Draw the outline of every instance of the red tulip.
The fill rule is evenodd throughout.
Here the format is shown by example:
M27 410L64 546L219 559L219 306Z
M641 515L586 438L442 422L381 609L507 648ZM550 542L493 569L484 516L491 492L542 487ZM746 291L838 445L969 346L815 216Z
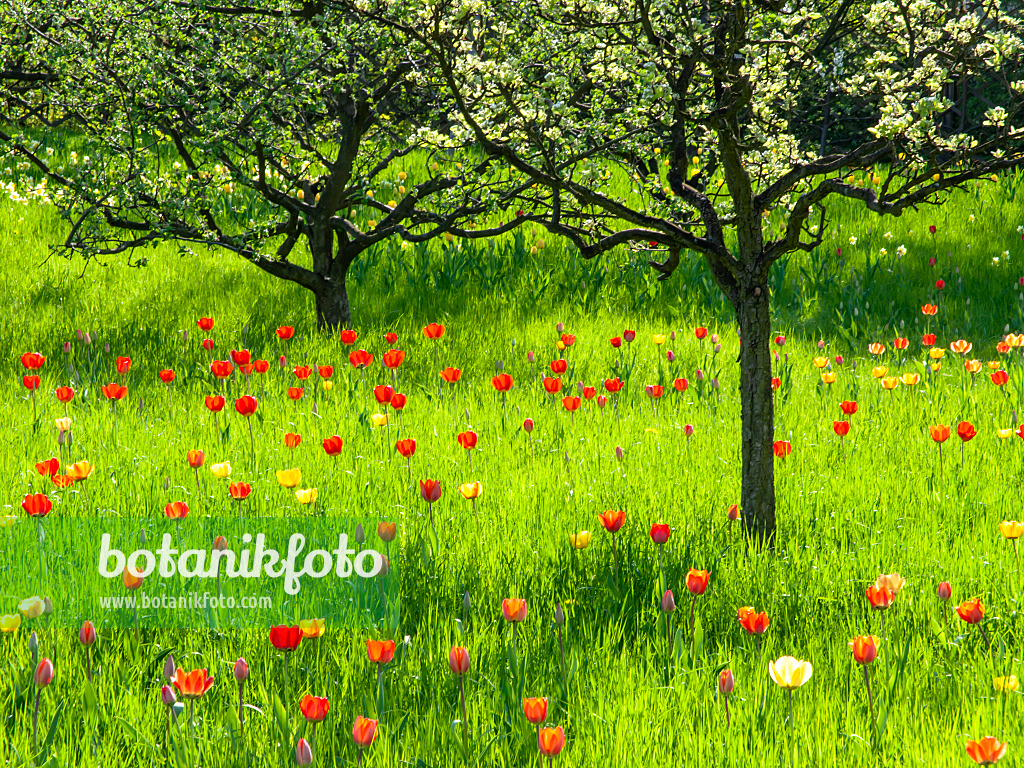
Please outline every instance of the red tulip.
M465 674L469 671L470 665L470 660L468 650L463 647L454 646L450 649L449 658L449 664L451 671L455 674L460 676Z
M461 370L453 367L447 367L441 371L441 376L444 381L448 383L455 383L461 378Z
M966 751L969 757L976 763L983 766L990 765L995 765L1005 754L1009 744L1000 742L994 737L988 736L978 740L971 740L966 743Z
M395 411L401 410L406 405L407 399L406 395L401 393L394 393L391 397L389 404Z
M205 405L210 411L215 413L221 411L225 404L225 399L223 396L215 395L213 396L205 396Z
M975 427L969 421L961 421L957 427L957 433L959 437L963 442L967 442L974 438L977 434Z
M285 433L284 440L285 444L289 449L293 449L298 446L301 442L301 435L294 433Z
M840 407L842 411L845 415L854 415L857 411L857 403L854 401L844 401L840 403Z
M39 389L41 382L39 375L25 375L23 378L23 384L26 389L33 391Z
M781 388L782 383L781 378L777 377L773 377L770 382L773 393L774 392Z
M571 347L574 343L576 339L575 335L567 334L562 334L560 338L562 344L566 347Z
M298 366L293 369L293 373L299 380L304 381L309 378L312 374L312 368L308 366Z
M567 411L572 412L579 408L581 402L579 397L573 396L565 396L562 401L564 407Z
M908 348L909 344L909 339L901 337L896 337L893 345L895 350L903 350Z
M371 746L377 735L377 731L378 721L359 715L356 719L353 726L352 733L355 744L360 750L368 748Z
M513 382L512 377L506 373L502 373L492 378L492 384L495 389L500 392L506 392L510 390Z
M232 499L239 501L246 499L251 493L251 485L243 482L229 483L229 494Z
M682 392L687 390L689 385L687 378L676 378L673 382L673 386L678 392Z
M323 440L322 443L323 449L328 456L335 456L339 455L343 447L343 439L339 436L335 435Z
M265 360L258 360L253 364L253 368L256 373L263 374L267 373L269 369L269 362Z
M290 626L281 625L270 628L270 640L273 646L278 650L286 652L290 652L297 649L303 637L301 628L298 626Z
M371 662L381 665L385 665L392 661L395 651L395 640L390 640L380 641L367 639L366 643L367 649L367 656Z
M1008 376L1007 372L1003 370L999 370L991 374L990 378L993 383L998 386L1001 386L1006 384L1008 380Z
M423 332L426 337L433 340L441 338L445 332L445 326L435 323L431 323L423 328Z
M415 453L416 447L416 441L413 439L403 439L396 442L396 449L400 455L406 458L410 458Z
M659 544L664 544L669 540L671 533L670 527L666 524L654 524L650 531L650 535L654 543Z
M611 345L615 348L620 348L622 341L620 337L614 337L610 339Z
M132 364L132 360L128 357L122 357L116 357L116 369L118 374L123 376L127 374Z
M956 607L956 610L961 619L970 624L976 624L980 622L984 616L984 607L978 598L974 598L965 601Z
M52 502L46 494L39 493L26 495L22 503L22 507L29 516L34 517L44 517L52 510Z
M386 343L390 345L395 344L398 338L396 333L392 332L387 332L384 337Z
M170 369L166 369L159 371L158 376L163 383L169 384L173 382L175 378L175 372Z
M947 581L939 583L937 590L937 596L944 601L948 601L951 596L951 584Z
M325 697L318 697L310 695L306 695L300 701L300 710L307 722L322 722L325 718L329 710L329 700Z
M596 388L594 387L585 386L583 389L583 397L588 400L592 399L596 396L597 392Z
M933 346L936 342L937 338L935 334L928 333L922 336L922 344L925 346Z
M757 613L753 608L745 607L738 610L738 618L739 622L745 631L750 635L761 635L766 631L770 623L769 617L766 612Z
M28 370L36 371L41 369L45 363L46 358L41 354L37 352L29 352L21 355L21 364Z
M560 378L545 377L542 381L543 387L550 394L554 394L560 392L562 388L562 382Z
M648 385L645 387L645 391L648 396L656 399L662 397L663 393L663 387L660 385Z
M938 280L937 280L935 284L937 289L941 290L944 289L945 285L946 285L944 280L940 279Z
M698 340L702 340L706 337L708 333L707 328L703 327L697 327L695 330L695 335Z
M437 502L441 495L441 486L439 481L429 479L420 481L420 488L422 498L429 503Z
M126 386L113 383L101 386L102 393L110 400L122 400L127 394L128 390Z
M241 366L249 363L251 359L251 355L248 349L244 349L242 350L231 350L230 355L235 364Z
M201 344L202 348L206 351L211 352L214 348L215 345L212 339L207 338L202 340Z
M37 463L35 467L38 473L43 476L50 477L54 476L59 471L60 463L57 458L50 458L50 459Z
M198 327L205 332L209 332L214 326L214 319L207 317L201 317L197 322Z
M868 599L872 606L879 610L884 610L891 606L895 599L895 595L889 587L884 586L880 587L872 585L867 588L866 593Z
M623 510L608 510L598 516L602 524L608 532L615 533L620 530L624 522L625 514Z
M230 361L222 361L216 360L211 363L210 368L211 373L218 379L227 379L232 375L234 368Z
M631 343L635 338L636 334L637 333L633 330L628 329L623 331L623 338L627 343Z
M294 328L290 326L283 326L276 329L276 335L282 340L287 340L291 339L294 335Z
M170 519L183 519L188 516L189 509L186 503L178 501L169 503L165 507L165 516Z
M618 377L613 379L606 379L604 382L604 387L609 393L614 394L618 392L623 388L624 384Z
M66 404L74 398L75 392L70 386L63 386L56 389L55 394L59 401Z
M353 345L357 339L357 332L353 330L341 330L340 335L340 339L343 344L347 346Z
M235 410L241 415L247 417L256 412L258 405L256 398L250 395L245 395L235 400Z
M365 369L373 363L374 358L372 354L364 350L356 350L349 354L349 358L350 363L354 368L361 369Z
M404 351L392 349L385 353L382 359L383 365L392 370L397 369L402 364L405 355Z
M388 404L392 398L394 391L391 386L384 385L380 385L373 388L373 395L379 404Z
M296 401L302 398L304 394L304 389L300 387L289 387L287 393L289 398Z
M550 368L553 373L557 375L561 375L567 371L567 361L563 359L559 359L550 363Z
M85 646L91 646L97 641L97 633L93 621L85 620L80 630L79 637L80 643Z
M458 444L463 448L467 450L471 450L476 447L478 440L476 433L471 431L466 431L458 434L457 439Z
M327 365L322 365L317 367L317 372L320 377L325 379L330 378L333 374L333 366Z
M836 434L841 437L845 436L849 433L850 425L849 421L833 421L833 427Z
M792 451L792 445L790 441L785 441L781 440L773 442L773 453L776 457L783 458L788 457Z

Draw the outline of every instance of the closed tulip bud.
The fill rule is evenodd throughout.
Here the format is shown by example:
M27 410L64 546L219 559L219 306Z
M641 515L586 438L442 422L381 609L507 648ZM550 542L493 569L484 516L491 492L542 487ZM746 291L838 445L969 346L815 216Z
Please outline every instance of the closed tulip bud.
M53 613L53 606L52 601L50 597L43 597L43 614L48 615Z
M169 476L165 476L164 482L163 485L164 490L168 490L171 486L171 479Z
M944 601L948 601L951 597L951 584L947 580L938 584L937 594L939 598Z
M111 349L109 343L110 342L106 342L104 346L104 353L109 354Z
M719 342L719 338L718 334L712 334L710 338L712 344L716 344Z
M824 340L819 340L818 344L818 348L822 351L825 347L825 343Z
M704 373L701 369L697 369L695 374L694 377L697 381L703 381L704 379Z
M163 669L163 675L169 682L175 677L176 666L174 658L172 654L168 654L165 660L165 663Z
M176 694L170 685L164 685L161 689L161 700L164 705L169 708L174 706L177 702Z
M734 504L728 508L728 518L731 522L740 518L740 513L738 505Z
M735 682L734 676L731 670L726 669L721 672L718 681L718 690L723 694L728 695L734 690Z
M240 658L234 663L233 673L235 680L240 683L244 682L249 677L249 666L244 658Z
M621 446L616 446L615 451L616 458L620 461L624 459L624 451Z
M535 362L535 353L532 351L528 351L527 356L528 362L532 363L531 364Z
M87 345L91 345L92 341L89 331L84 334L84 343Z
M82 341L84 337L81 329L76 329L76 337L78 341Z
M463 602L463 606L464 610L468 612L471 607L471 596L468 588L464 593Z
M312 749L308 741L304 738L299 738L296 749L296 763L299 765L311 765L313 761Z
M671 590L666 590L661 601L661 607L664 613L670 613L674 611L676 607L676 605L673 594Z
M93 645L97 639L97 634L93 622L87 620L83 624L80 630L79 637L81 644L87 646Z
M365 542L365 533L361 523L356 526L353 538L354 538L357 543L362 544Z
M534 422L532 418L528 418L524 420L523 426L524 430L528 433L532 432L534 428Z
M556 330L560 335L564 330L564 323L560 322L559 321L556 325Z
M716 344L713 349L714 353L716 354L721 352L721 346L720 344Z
M36 668L34 677L37 687L47 687L52 681L54 673L54 667L52 661L48 658L43 658Z
M687 438L691 437L694 432L694 426L691 424L686 424L684 427L684 433Z
M597 398L597 402L598 406L602 408L606 406L607 399L605 395L599 395Z
M565 622L565 615L562 606L558 603L555 610L554 620L557 625L563 625Z
M37 634L35 631L32 631L29 638L28 643L28 648L31 655L33 659L37 658L39 646Z
M68 355L71 351L71 343L69 342L64 342L63 347L63 351Z
M182 331L182 344L187 343L188 334L187 329Z
M675 361L675 355L673 351L672 350L668 350L666 354L666 358L669 363L671 363Z
M674 342L676 339L676 335L675 331L671 331L669 335L670 340Z

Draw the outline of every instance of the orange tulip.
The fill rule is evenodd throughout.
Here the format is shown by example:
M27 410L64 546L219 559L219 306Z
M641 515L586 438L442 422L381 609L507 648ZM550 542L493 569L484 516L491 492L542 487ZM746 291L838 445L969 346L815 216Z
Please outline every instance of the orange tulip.
M616 511L610 510L599 515L599 519L608 532L615 533L620 530L624 522L624 511L620 510Z
M194 699L201 697L213 687L214 681L206 668L185 673L181 668L177 668L172 683L183 698Z
M299 445L301 441L301 435L294 433L285 433L284 440L285 444L289 449L293 449Z
M1007 750L1008 744L999 742L995 737L985 737L984 738L967 742L966 747L966 751L968 755L973 761L979 765L993 765L1004 756Z
M879 638L872 636L857 636L849 644L854 656L855 661L861 665L867 665L872 663L877 657L878 646L880 642Z
M565 742L564 732L561 726L554 728L539 729L538 734L538 742L540 753L544 756L552 758L558 755L563 749Z
M547 716L548 706L548 700L545 696L540 698L524 698L522 702L523 710L527 720L533 724L538 725L544 722Z
M751 608L749 608L739 616L739 622L749 635L759 635L764 633L767 629L770 622L766 612L757 613Z
M554 394L560 392L562 388L562 382L560 378L545 377L542 382L545 391L550 394Z
M300 702L300 709L307 722L322 722L325 718L329 709L329 700L325 697L318 697L310 695L305 695Z
M431 323L423 328L423 332L426 337L433 340L440 338L444 335L446 326L435 323Z
M470 665L470 660L468 650L463 647L454 646L450 649L449 658L449 664L451 671L455 674L460 676L465 674L469 671Z
M950 437L951 431L949 427L941 424L931 426L929 430L931 438L937 443L941 443L945 441Z
M205 455L203 451L197 450L191 450L187 452L187 459L189 466L195 469L202 467L205 461Z
M368 659L372 662L381 665L387 664L393 659L395 651L395 644L394 640L377 641L378 640L367 639L366 643Z
M869 352L873 355L879 355L885 352L885 345L880 343L871 343L868 347Z
M123 571L122 576L122 582L125 587L130 590L136 590L143 582L143 578L130 570L127 566Z
M182 519L187 517L189 510L187 504L183 502L177 501L176 502L168 503L165 507L165 514L168 519Z
M698 570L691 568L688 572L686 578L686 586L690 593L696 596L704 594L707 588L710 576L709 572L705 570Z
M982 367L982 364L980 360L967 360L964 364L965 370L969 373L974 374L980 371Z
M365 749L371 746L377 735L378 721L359 715L355 720L352 731L354 742L360 750Z
M880 610L884 610L891 606L895 599L895 596L892 590L886 586L871 585L867 588L866 593L869 601L874 608Z
M502 603L502 612L506 621L516 623L523 621L527 615L527 604L525 600L516 598L505 598Z
M955 341L950 344L950 350L956 354L960 354L964 355L972 351L973 345L965 340L961 339Z
M461 370L453 367L447 367L442 370L440 375L445 382L452 383L459 381L461 374Z
M973 598L963 602L956 607L956 611L960 618L969 624L976 624L980 622L984 616L984 607L978 598Z

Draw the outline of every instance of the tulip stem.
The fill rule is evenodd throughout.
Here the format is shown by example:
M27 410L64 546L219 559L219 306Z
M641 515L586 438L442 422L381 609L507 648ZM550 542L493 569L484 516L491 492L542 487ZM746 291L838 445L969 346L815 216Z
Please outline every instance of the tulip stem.
M694 664L695 642L695 614L696 594L693 594L691 602L691 611L690 616L691 634L690 657L691 669Z
M863 668L865 681L869 703L869 707L871 718L873 733L874 734L876 720L873 708L873 701L868 670L868 666L864 664Z
M671 612L665 612L666 622L667 644L668 655L667 664L667 672L670 680L671 676L671 665L673 652L672 643L671 620Z
M561 667L561 673L563 686L563 690L567 703L568 699L568 695L566 673L564 652L563 631L562 626L560 623L558 626Z
M251 418L247 417L248 429L249 429L250 437L251 449L253 457L255 458L255 453L253 431Z
M792 699L793 689L787 689L788 697L789 720L788 721L790 736L792 739L793 725L793 716Z
M244 725L245 721L244 716L243 693L244 681L239 681L239 701L238 708L239 706L238 714L240 726L240 741L244 742Z
M41 687L37 686L37 691L35 699L35 703L33 721L33 751L36 751L38 747L37 734L37 729L39 712L39 708L41 692Z
M90 683L92 681L91 660L91 649L88 645L86 648L87 672L87 679Z
M459 675L460 689L460 698L463 726L463 739L464 755L468 763L469 752L468 749L468 726L466 710L464 687L464 679L462 675Z
M616 537L614 530L612 533L612 540L613 556L615 575L617 581L619 577L619 570L617 554Z
M728 698L729 698L727 693L724 694L725 712L727 724L727 728L729 728L731 724L730 719L729 707L728 702Z

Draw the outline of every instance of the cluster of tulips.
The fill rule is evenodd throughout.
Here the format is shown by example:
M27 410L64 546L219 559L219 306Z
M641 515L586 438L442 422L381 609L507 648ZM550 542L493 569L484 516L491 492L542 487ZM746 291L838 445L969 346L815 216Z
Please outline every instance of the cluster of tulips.
M224 394L207 395L202 403L215 419L226 407L230 381L245 389L234 400L234 411L246 421L251 451L256 441L251 418L261 406L253 392L252 377L268 374L270 362L254 358L249 349L231 350L228 359L212 359L216 344L207 336L199 346L210 355L209 374L223 385ZM562 408L572 417L589 400L602 410L612 397L615 412L629 379L607 378L596 387L577 382L577 394L564 394L569 352L578 341L559 324L555 358L540 383L545 396L553 405L560 396ZM368 400L370 392L382 412L369 415L375 428L389 427L389 411L401 416L409 399L399 391L397 374L407 355L394 347L398 336L390 332L383 338L390 348L379 359L390 384L366 385L367 372L378 358L365 349L350 349L347 359ZM207 669L183 671L170 660L160 697L174 723L183 710L179 697L189 703L189 723L195 705L215 684ZM535 727L539 754L553 761L566 744L563 727L549 724L548 698L524 698L523 715ZM768 664L769 677L787 693L791 727L793 692L811 680L811 662L784 655ZM84 482L95 470L87 460L64 465L62 456L38 462L35 470L60 490ZM329 701L309 694L299 702L299 711L311 726L309 738L299 739L294 750L299 765L313 763L316 726L328 716ZM324 622L313 619L292 627L273 627L270 632L270 643L284 655L284 677L287 690L287 660L303 640L321 636ZM293 366L286 396L297 403L304 398L311 381L319 379L322 390L333 390L333 365ZM693 333L705 349L705 364L693 376L703 397L705 378L711 391L719 389L714 365L721 348L718 336L699 326ZM869 604L884 617L905 583L898 574L883 574L865 591ZM881 640L872 634L854 637L849 644L854 660L863 667L871 718L875 722L869 669L877 655ZM432 346L435 370L455 401L462 370L439 363L439 347L446 327L433 322L422 329ZM691 568L684 579L690 597L688 634L693 651L698 601L710 586L710 571ZM469 650L455 645L448 654L449 669L459 680L464 747L470 739L463 679L470 669ZM298 504L317 506L318 488L303 488L300 468L276 471L277 484L294 492ZM113 365L120 379L99 388L113 408L127 396L132 359L118 356ZM34 411L46 357L35 352L22 355L25 388L30 392ZM211 463L213 477L226 481L228 496L241 505L253 492L250 483L232 481L231 461ZM77 394L70 385L55 387L52 395L64 406L64 415L55 420L59 447L66 445L73 424L67 408ZM771 624L767 614L745 605L736 611L740 627L759 642ZM967 752L978 764L992 764L1006 753L1006 746L990 737L967 743ZM597 517L610 538L614 574L620 573L616 537L627 520L624 510L607 510ZM37 597L19 603L19 613L0 616L0 630L17 632L22 618L32 619L45 609L45 601ZM378 722L360 715L351 729L359 760L378 734ZM367 656L377 667L378 681L395 654L394 640L367 640ZM871 370L885 391L920 383L919 373L889 376L885 364ZM980 623L985 611L979 599L971 598L955 606L957 615L987 638ZM526 601L510 598L502 602L502 615L511 625L514 648L518 625L527 618ZM29 517L45 517L54 507L47 493L29 493L21 504ZM419 480L419 491L434 525L434 506L442 497L441 482L428 478ZM833 385L844 359L818 356L813 361L825 386ZM675 594L665 587L660 603L671 656ZM945 353L932 333L922 338L932 375L939 370ZM726 723L730 724L729 699L737 680L728 667L718 675L717 686L723 697ZM235 662L240 727L244 728L244 686L250 672L245 659ZM507 414L506 396L515 385L511 374L499 370L490 381ZM847 436L858 402L843 400L839 406L844 418L832 424L840 438ZM948 349L961 357L972 380L983 364L967 358L973 346L958 339ZM393 450L406 460L410 481L417 440L399 435ZM657 547L663 588L662 549L673 533L667 524L655 523L649 537ZM675 340L675 333L653 336L659 366L676 362L674 350L661 351L665 344ZM629 329L609 340L614 354L629 353L637 333ZM455 441L466 452L470 467L479 436L470 429L457 434ZM483 489L479 480L458 485L458 493L475 507ZM199 471L207 462L203 450L190 450L185 457L199 487ZM180 521L190 514L186 501L171 501L164 508L165 517ZM346 444L340 435L320 439L324 454L339 457ZM44 659L35 673L39 692L51 682L54 668ZM589 546L593 534L583 529L569 536L570 547L581 551ZM1004 356L1024 345L1024 336L1009 335L997 347ZM648 384L643 389L655 411L666 390L661 384ZM1015 543L1024 533L1024 524L1005 520L1001 532ZM989 364L993 385L1005 386L1009 376L998 361ZM961 421L955 430L963 445L978 434L971 422ZM386 543L395 539L396 523L380 521L376 533ZM941 424L930 427L931 438L940 445L951 436L951 428ZM87 648L97 641L95 627L86 621L79 638ZM159 381L168 387L168 398L178 375L170 368L158 372ZM790 441L780 440L772 446L776 457L785 458L794 450ZM672 387L679 395L691 388L688 378L671 376ZM344 329L339 336L346 347L356 347L358 332ZM941 583L936 593L946 607L953 591L948 582ZM300 434L289 432L284 436L285 447L294 450L303 441ZM123 581L127 589L137 589L143 579L125 570ZM283 345L296 335L293 327L282 326L275 333ZM196 325L207 335L215 328L213 318L201 318ZM886 345L873 342L867 351L876 358L887 354ZM908 348L909 340L897 337L891 347L896 356ZM737 504L726 511L730 525L741 517ZM289 376L286 353L278 357L282 376ZM532 381L536 381L535 353L528 352ZM522 424L525 434L533 432L534 420L528 417ZM565 616L556 606L555 621L560 628ZM1007 690L1017 686L1007 678L1000 683ZM787 339L779 334L773 342L781 348ZM936 314L930 304L922 309L927 317ZM88 334L79 334L79 342L89 345ZM781 378L774 378L772 389L781 389ZM1014 433L1012 429L998 432L1000 439ZM694 427L686 424L684 434L689 439ZM1024 439L1024 425L1016 432Z

